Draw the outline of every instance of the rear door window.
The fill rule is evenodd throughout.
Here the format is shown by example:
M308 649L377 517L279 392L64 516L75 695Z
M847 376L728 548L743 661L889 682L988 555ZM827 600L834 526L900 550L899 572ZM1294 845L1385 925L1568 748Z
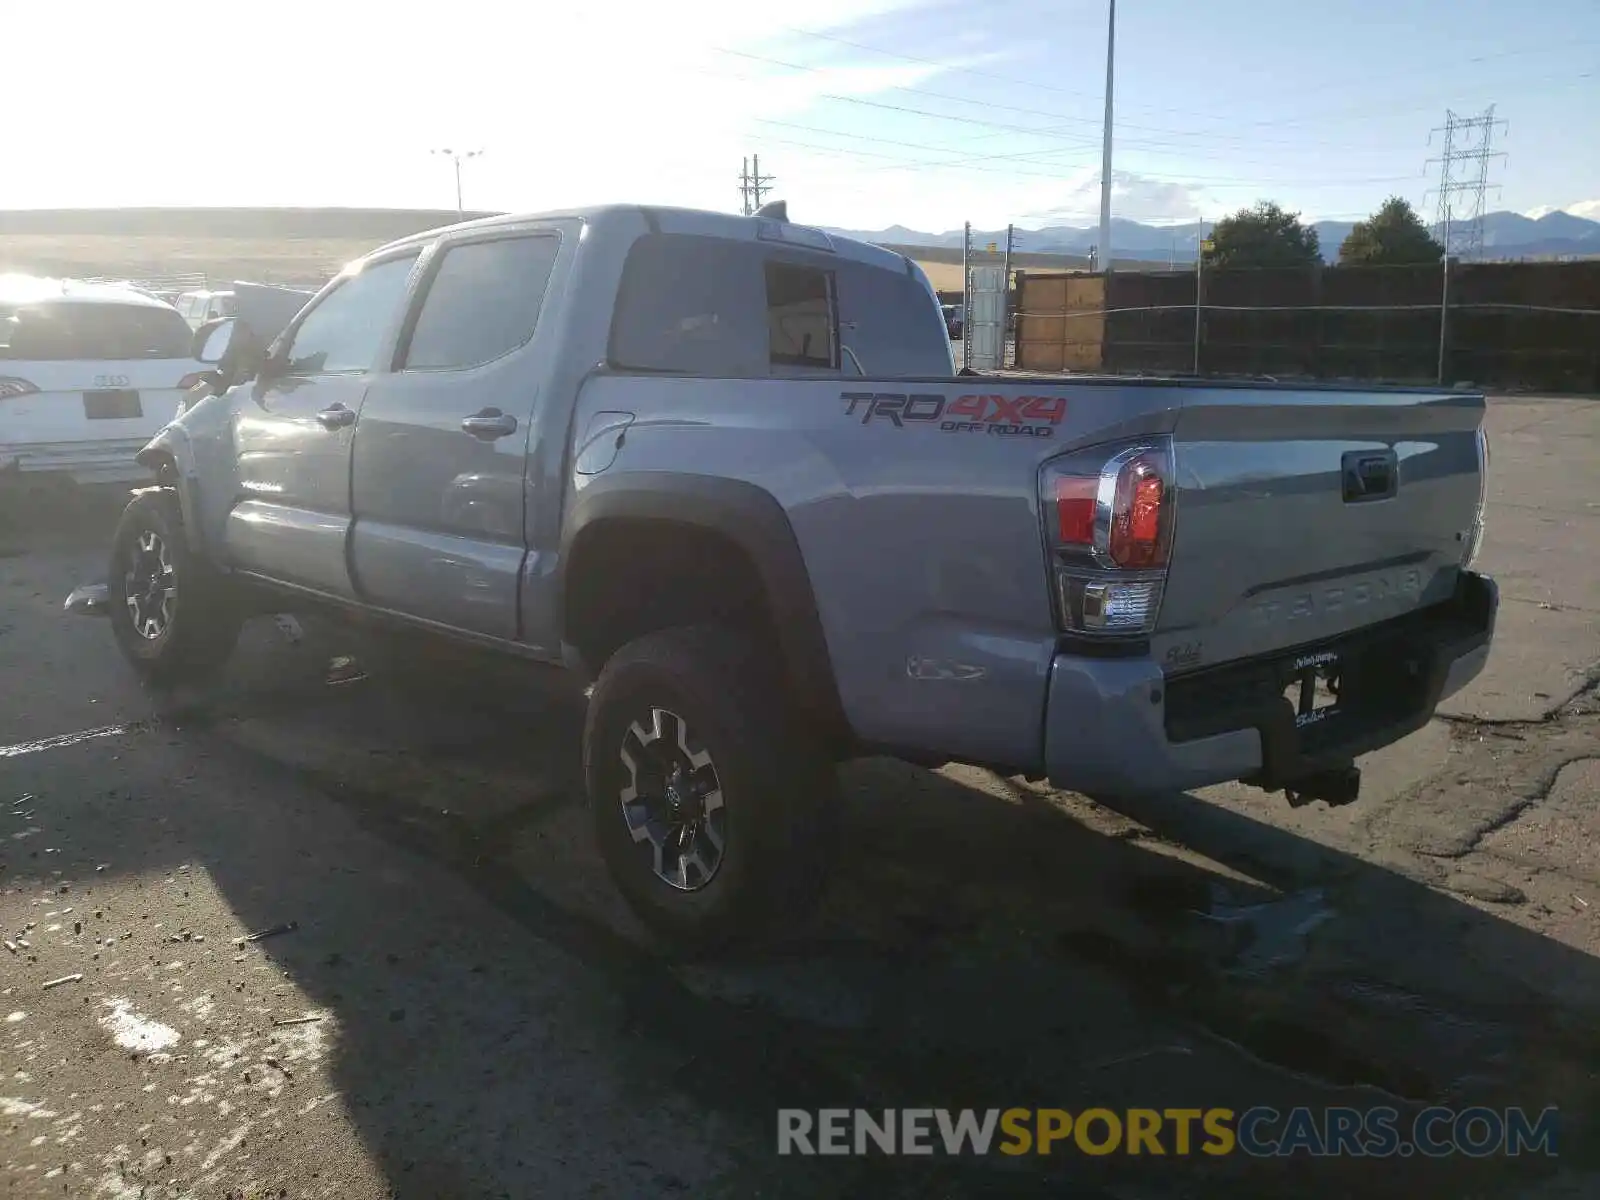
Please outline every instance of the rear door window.
M769 332L766 321L761 248L717 238L671 234L649 234L634 242L625 264L613 318L610 349L611 364L620 369L718 377L749 377L769 374Z
M447 249L428 287L404 357L403 370L461 370L491 362L526 344L533 337L560 246L559 235L543 234L460 244Z
M190 355L192 331L180 314L165 307L89 301L61 301L17 307L12 313L0 358L16 361L103 361L186 358Z

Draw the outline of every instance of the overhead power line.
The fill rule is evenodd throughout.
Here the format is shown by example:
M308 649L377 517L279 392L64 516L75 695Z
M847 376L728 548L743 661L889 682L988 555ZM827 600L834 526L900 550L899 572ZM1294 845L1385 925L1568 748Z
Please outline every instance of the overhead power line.
M1082 116L967 97L909 84L890 84L885 89L993 110L1043 117L1055 122L1097 130L1102 127L1102 118ZM1172 134L1187 139L1198 137L1220 137L1254 146L1275 144L1302 147L1306 144L1300 139L1272 142L1266 139L1241 135L1217 135L1199 131L1140 125L1118 121L1116 127ZM821 75L836 75L839 69L794 62L748 51L712 46L717 53L792 70ZM929 112L925 110L904 108L899 110L925 116L1008 130L1041 134L1071 133L1058 125L1047 127L1025 126ZM1147 139L1118 139L1125 144L1140 144L1169 147L1186 144L1169 140ZM863 98L824 93L827 99L873 104ZM1360 149L1353 144L1342 148ZM1098 146L1098 136L1093 139Z
M787 31L801 36L831 42L892 59L934 67L945 73L960 74L1097 102L1102 98L1100 94L1071 89L1009 73L1005 74L906 53L826 33L790 26ZM1224 134L1206 130L1142 125L1118 120L1117 127L1175 134L1187 137L1212 137L1261 144L1261 140L1250 135ZM1144 111L1167 112L1204 119L1238 123L1237 115L1208 114L1186 107L1159 106L1130 102L1125 107ZM1388 82L1392 77L1390 72L1365 76L1342 76L1339 83L1297 92L1300 96L1320 94L1368 82ZM1544 55L1552 53L1549 44L1476 56L1468 60L1474 64L1537 54ZM1452 62L1431 68L1425 66L1408 68L1407 78L1437 74L1459 78L1459 64ZM1561 43L1562 50L1600 45L1600 39ZM1261 73L1247 73L1242 77L1247 80ZM1230 78L1236 82L1240 76L1230 71ZM1254 126L1279 122L1249 122ZM1288 118L1292 123L1306 118ZM1285 140L1284 145L1301 144ZM1393 109L1377 110L1387 114Z
M886 165L862 168L875 171L957 170L970 166L999 162L1030 162L1034 165L1062 167L1090 165L1086 162L1055 164L1037 161L1045 156L1081 152L1078 148L1052 148L927 160L787 139L770 138L778 143L827 155L841 155L885 160ZM1253 188L1259 186L1333 186L1416 181L1417 174L1352 177L1252 177L1233 174L1222 176L1205 176L1139 170L1123 173L1167 182L1213 184L1220 188ZM955 147L867 135L766 118L754 118L757 124L894 147L947 152ZM1015 174L1060 180L1060 170L1033 171L1013 170Z
M938 111L842 93L820 92L819 99L988 130L994 129L1058 144L1019 150L967 155L960 144L905 141L767 118L752 118L755 122L817 135L955 156L944 159L929 160L813 142L772 138L768 140L820 155L854 161L875 160L865 171L967 170L985 163L1008 162L1008 174L1060 180L1061 170L1090 167L1087 161L1068 163L1050 161L1056 157L1098 148L1098 139L1063 131ZM1411 174L1332 178L1295 175L1287 177L1203 176L1136 170L1128 174L1182 184L1208 185L1208 190L1250 190L1303 186L1351 186L1412 180ZM712 47L720 53L787 69L822 75L833 73L828 69L721 47ZM1209 158L1230 162L1258 162L1282 166L1281 159L1243 159L1234 154L1201 154L1184 147L1183 159ZM905 90L971 105L982 102L923 89L889 87L893 90ZM715 71L698 71L711 76L764 84L770 79ZM1126 147L1172 146L1176 143L1130 138L1120 139ZM1015 164L1030 163L1046 170L1027 170ZM1033 110L1053 119L1062 119L1062 115Z
M980 131L974 137L993 138L988 129L1035 137L1058 143L1067 148L1100 148L1101 138L1054 127L1036 127L987 120L830 92L819 92L817 98L853 105L975 127ZM1181 148L1184 159L1202 159L1233 162L1281 163L1281 158L1263 159L1190 150L1185 143L1135 138L1120 138L1120 144L1129 149L1162 151ZM700 72L713 78L733 79L756 84L770 82L757 76L705 71ZM750 55L737 51L721 51L735 56L750 58L781 66L792 66L779 60ZM796 67L796 69L822 74L829 74L824 68ZM942 152L961 151L960 146L932 147ZM907 90L890 86L889 90ZM909 147L915 143L901 142Z
M1443 100L1436 89L1396 98L1377 106L1361 106L1244 122L1249 128L1300 125L1312 121L1344 117L1357 118L1370 116L1387 119L1399 114L1434 106ZM1551 90L1561 90L1589 80L1600 78L1593 70L1570 76L1551 76L1547 73L1518 80L1498 82L1495 87L1517 89L1523 96ZM1459 93L1461 87L1458 81L1452 90Z

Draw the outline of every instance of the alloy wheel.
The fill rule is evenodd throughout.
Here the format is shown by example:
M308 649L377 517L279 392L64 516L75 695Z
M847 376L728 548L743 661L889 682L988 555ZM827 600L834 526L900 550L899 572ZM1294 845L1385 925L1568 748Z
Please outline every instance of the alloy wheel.
M709 751L695 746L687 720L670 710L652 706L647 721L633 721L626 731L619 753L627 775L619 796L624 820L634 843L649 854L655 876L679 891L697 891L709 884L719 871L724 857L727 831L721 782Z
M168 548L162 537L153 530L143 530L134 545L124 577L124 595L133 628L142 638L154 641L164 635L171 624L177 589L176 573L170 559Z

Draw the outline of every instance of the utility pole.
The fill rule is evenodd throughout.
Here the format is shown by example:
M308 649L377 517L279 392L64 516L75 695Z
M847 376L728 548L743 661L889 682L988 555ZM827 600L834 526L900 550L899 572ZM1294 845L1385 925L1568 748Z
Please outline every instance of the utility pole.
M743 160L740 176L740 186L741 204L743 215L751 216L761 207L765 194L771 191L776 177L760 175L759 154Z
M1002 295L1001 366L1013 365L1007 359L1005 347L1011 347L1014 354L1011 319L1012 275L1011 267L1014 243L1014 224L1008 223L1002 277Z
M1440 311L1440 325L1438 345L1436 382L1440 387L1444 386L1447 360L1449 286L1452 260L1448 252L1442 258L1442 277Z
M1200 373L1200 353L1202 322L1203 294L1203 256L1208 244L1203 238L1204 220L1197 220L1196 229L1196 264L1195 287L1196 294L1194 319L1193 362L1192 373L1197 377Z
M972 313L971 307L972 289L971 223L967 220L964 224L963 235L963 290L961 319L962 323L962 370L970 369L971 356L970 332Z
M751 185L753 193L754 208L758 211L761 207L766 193L772 190L771 186L775 181L775 176L762 176L759 164L759 154L751 156L753 167Z
M463 161L480 156L484 150L458 151L448 148L442 148L431 151L436 155L441 155L451 158L454 168L454 172L458 215L464 215L461 165Z
M1108 35L1107 45L1100 216L1098 246L1102 269L1109 274L1112 264L1110 220L1111 216L1114 69L1115 15L1115 0L1109 0Z

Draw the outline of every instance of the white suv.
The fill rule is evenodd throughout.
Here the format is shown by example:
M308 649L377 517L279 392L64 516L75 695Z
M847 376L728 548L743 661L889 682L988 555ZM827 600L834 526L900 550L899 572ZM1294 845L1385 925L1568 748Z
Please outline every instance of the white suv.
M0 278L0 478L12 472L61 473L80 483L139 481L149 474L132 460L135 453L179 412L185 391L203 378L208 368L191 357L193 331L173 307L128 287L10 276Z

